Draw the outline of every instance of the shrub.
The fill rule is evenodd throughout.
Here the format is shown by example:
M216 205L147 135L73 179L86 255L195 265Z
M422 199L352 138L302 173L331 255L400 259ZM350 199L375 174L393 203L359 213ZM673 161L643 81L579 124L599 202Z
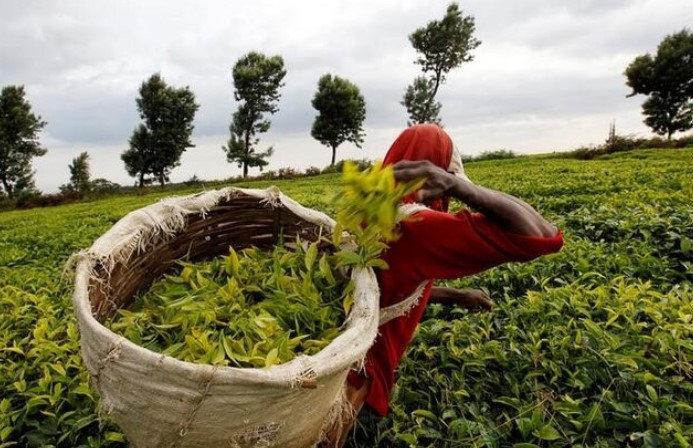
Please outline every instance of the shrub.
M573 285L531 292L519 299L506 298L492 314L466 319L424 321L398 373L399 378L389 419L397 420L396 432L391 421L383 426L381 446L405 446L397 441L405 441L411 446L442 446L451 439L460 446L539 446L553 447L584 446L690 446L682 441L691 440L690 425L693 371L690 362L692 328L682 316L690 316L693 311L689 287L660 293L649 284L616 280L593 288ZM646 440L632 445L626 441ZM433 345L445 348L432 350Z
M272 170L262 173L255 177L250 179L260 179L269 180L276 179L277 177L277 172L273 170Z
M321 169L313 166L310 167L305 170L305 175L308 176L315 176L321 174Z
M668 141L659 136L655 136L650 138L638 138L632 135L621 136L614 134L608 138L604 144L597 146L584 146L568 152L564 153L564 157L582 160L590 160L608 154L629 151L637 149L676 148L683 148L693 146L693 135L684 136L678 139L674 139Z
M365 170L369 168L373 165L373 161L365 158L361 159L350 159L342 160L338 162L334 165L325 167L322 171L322 173L342 173L345 162L349 162L353 164L361 171Z
M499 150L485 151L472 159L476 161L491 160L495 160L515 158L519 156L511 150L503 149L497 149Z
M44 195L39 192L28 192L20 194L17 198L16 203L17 208L26 209L41 207L57 206L63 204L78 202L82 197L81 193L74 191L61 193Z
M686 148L693 147L693 134L683 136L679 138L674 141L674 147L679 148Z
M276 178L279 179L290 179L298 176L301 174L296 169L289 167L285 167L287 168L280 168L277 173Z
M564 153L564 158L572 158L580 160L590 160L596 157L605 153L603 149L597 147L583 146L574 150Z
M194 174L193 175L193 176L183 183L187 186L194 186L201 185L202 183L201 179L196 176L198 175Z
M107 179L100 177L91 181L91 191L97 195L117 193L122 187L118 184Z

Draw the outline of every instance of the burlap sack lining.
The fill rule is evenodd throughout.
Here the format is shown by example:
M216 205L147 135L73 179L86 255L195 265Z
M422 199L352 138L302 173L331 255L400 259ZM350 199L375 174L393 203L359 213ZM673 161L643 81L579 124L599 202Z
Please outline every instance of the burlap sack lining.
M313 241L334 229L334 221L322 213L303 207L274 188L264 190L229 188L186 197L168 199L131 213L118 222L89 249L76 256L76 285L73 301L80 328L83 358L101 398L101 410L115 419L134 447L310 447L320 441L326 428L344 412L343 386L349 369L362 364L364 356L377 334L379 290L372 269L352 272L356 285L354 305L340 336L315 356L300 356L288 363L264 369L241 369L189 363L147 350L108 330L101 324L118 309L129 305L138 291L148 286L181 257L194 261L228 253L229 246L239 249L250 246L270 247L276 244L281 234L288 243L298 235L302 240ZM387 313L391 319L411 308L419 299L415 294ZM405 215L418 211L417 207L405 207Z

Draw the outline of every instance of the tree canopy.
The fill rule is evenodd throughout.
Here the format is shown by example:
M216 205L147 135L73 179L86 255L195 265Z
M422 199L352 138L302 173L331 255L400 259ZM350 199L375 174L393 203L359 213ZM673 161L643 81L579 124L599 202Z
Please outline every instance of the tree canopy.
M312 126L311 135L322 144L332 148L331 166L335 166L336 150L338 146L347 141L353 143L360 148L365 135L362 127L366 112L365 100L357 86L348 80L329 74L324 74L318 82L318 88L312 100L312 105L318 112Z
M70 182L67 184L60 187L60 190L64 192L71 192L73 191L83 193L87 192L91 190L90 172L89 161L89 154L86 152L82 152L78 157L74 158L68 166L70 173Z
M464 63L473 60L472 51L482 43L474 37L475 23L473 16L465 16L459 8L458 4L453 2L448 7L445 15L441 21L433 20L425 26L414 31L409 37L410 42L419 55L415 62L420 65L425 79L418 78L408 87L401 104L405 106L409 114L410 122L417 123L429 122L440 123L439 113L441 108L441 104L434 101L440 86L446 81L446 75L453 69Z
M693 128L693 33L685 29L679 32L666 36L659 44L655 55L646 54L636 57L625 70L626 83L632 90L629 96L640 94L649 96L642 105L645 122L654 132L660 135L666 135L669 141L675 132L684 131Z
M406 107L409 114L408 126L418 123L434 123L442 126L440 115L442 106L440 102L431 99L433 98L434 81L424 76L418 76L411 85L407 87L403 100L400 104Z
M222 147L226 154L228 163L236 162L239 168L243 167L243 177L247 176L249 167L259 167L261 171L268 163L268 159L273 153L272 147L260 152L256 150L256 146L259 142L258 134L267 132L270 128L271 123L266 115L272 115L278 111L277 104L281 96L279 91L283 85L283 80L286 74L282 57L277 55L269 57L259 52L250 52L239 59L234 66L232 72L235 90L234 94L235 100L240 102L239 107L234 114L229 128L231 136L226 146Z
M194 146L190 140L194 127L193 122L195 114L199 107L195 102L195 96L189 87L179 88L169 87L159 73L153 75L139 87L139 97L136 101L138 111L143 122L135 130L129 140L129 148L121 156L129 176L139 177L139 187L153 180L146 176L152 175L162 186L168 181L171 170L180 164L180 158L187 149Z
M14 199L17 193L23 190L30 190L34 188L33 173L31 165L32 158L45 155L47 150L40 145L39 138L39 133L46 124L41 118L33 113L31 106L25 95L24 86L5 86L0 93L0 182L5 193L10 199Z

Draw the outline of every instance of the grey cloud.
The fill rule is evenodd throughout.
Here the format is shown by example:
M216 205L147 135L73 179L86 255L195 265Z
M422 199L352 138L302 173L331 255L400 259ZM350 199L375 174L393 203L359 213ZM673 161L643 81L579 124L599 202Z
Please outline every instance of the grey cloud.
M638 53L657 44L665 34L669 34L690 23L693 18L693 10L687 0L650 1L644 0L595 1L563 2L560 7L545 9L543 13L534 14L512 22L504 29L495 28L495 37L505 40L515 39L527 46L536 50L552 50L567 54L582 56L609 55L616 53Z
M103 2L38 0L30 2L4 2L0 9L0 85L24 84L35 111L48 121L44 139L55 147L55 157L64 157L88 145L104 156L93 156L102 176L110 166L118 176L123 176L118 155L138 121L135 100L140 83L153 73L160 71L170 85L191 87L200 106L195 122L194 142L210 154L206 170L217 164L235 106L230 68L243 53L254 50L283 55L288 72L278 114L272 117L272 128L262 141L277 146L299 164L312 153L290 147L294 145L314 147L309 134L315 112L310 103L320 76L327 72L348 78L359 86L366 100L369 143L378 135L378 149L406 122L406 112L399 102L407 85L420 72L413 62L416 56L406 37L415 29L443 15L449 1L383 0L350 0L281 2L270 0L248 2L208 1L196 4L164 0ZM475 61L453 71L440 91L445 127L463 129L469 147L495 146L506 141L524 148L543 148L580 140L592 141L595 128L601 136L604 121L613 117L640 132L639 99L627 99L622 70L635 55L654 50L663 36L693 22L690 0L586 0L567 2L544 0L503 1L471 0L460 5L466 14L474 15L481 45L475 52ZM37 164L38 182L56 163ZM572 135L561 128L566 121L573 124ZM190 165L198 158L190 156L183 162ZM542 141L539 134L553 137Z

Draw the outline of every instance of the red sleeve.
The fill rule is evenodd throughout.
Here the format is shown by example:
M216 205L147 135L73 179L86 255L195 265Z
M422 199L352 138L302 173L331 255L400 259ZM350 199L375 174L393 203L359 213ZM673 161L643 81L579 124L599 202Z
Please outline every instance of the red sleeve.
M365 373L350 372L349 379L351 384L360 388L366 375L373 380L365 402L382 416L387 415L389 398L395 381L395 371L414 333L428 300L433 279L459 278L479 272L508 261L526 261L544 254L558 251L562 247L563 237L561 232L550 238L527 237L506 232L482 215L463 211L455 215L427 210L401 223L401 236L383 254L383 259L389 264L389 269L376 271L381 292L380 306L385 307L399 302L408 296L424 281L429 282L420 300L407 314L391 321L379 328L379 335L366 356Z
M390 249L406 252L401 254L390 253L388 258L396 258L400 256L414 257L417 262L416 276L422 279L454 279L474 274L506 262L517 261L527 261L543 255L559 251L563 244L563 234L559 231L553 237L536 237L520 235L505 231L482 214L463 210L454 215L440 212L426 210L415 215L401 225L401 240Z

